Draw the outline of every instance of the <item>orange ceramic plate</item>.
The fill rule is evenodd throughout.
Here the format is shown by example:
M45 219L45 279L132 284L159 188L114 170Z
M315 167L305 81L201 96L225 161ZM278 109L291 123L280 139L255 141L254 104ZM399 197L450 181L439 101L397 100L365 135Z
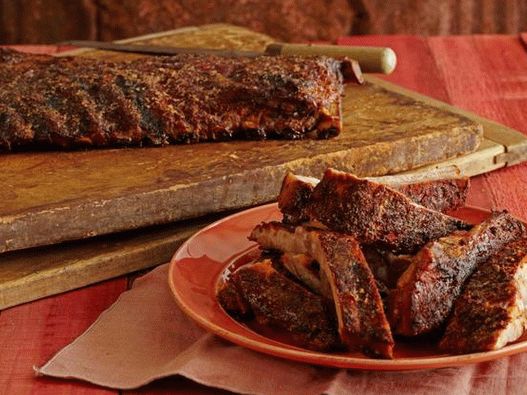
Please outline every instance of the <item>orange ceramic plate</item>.
M182 245L172 259L169 271L169 284L178 304L185 313L206 329L221 337L247 348L278 357L319 365L348 368L376 370L399 370L422 369L456 366L492 360L521 352L527 351L527 341L525 337L514 343L496 351L459 355L442 354L434 346L424 341L409 343L396 342L394 360L371 359L359 353L323 353L306 350L257 333L242 323L236 321L226 314L216 300L215 293L218 282L222 279L225 269L248 254L255 254L256 245L247 238L254 226L263 221L280 220L281 216L275 203L243 211L225 218L201 230ZM488 212L480 209L468 207L458 211L455 215L471 223L477 223L487 216Z

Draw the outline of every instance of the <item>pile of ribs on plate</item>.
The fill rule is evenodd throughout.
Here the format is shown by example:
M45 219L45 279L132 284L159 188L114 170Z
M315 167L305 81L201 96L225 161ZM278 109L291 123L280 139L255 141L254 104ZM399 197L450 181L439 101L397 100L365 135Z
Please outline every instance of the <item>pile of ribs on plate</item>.
M316 351L349 350L380 358L394 358L394 336L438 338L440 351L458 354L497 349L519 338L527 327L527 240L524 224L506 212L493 212L481 223L474 225L445 214L464 205L468 187L468 179L450 179L408 184L383 184L328 168L321 181L287 174L277 201L284 218L282 222L261 223L249 235L262 249L261 257L234 270L218 289L218 301L230 315L242 321L253 320L288 333L298 345Z
M158 145L239 139L281 138L285 139L326 138L338 135L342 126L340 105L344 81L362 81L352 60L322 57L264 56L239 58L189 54L116 62L103 61L87 58L59 57L27 54L0 48L0 151L34 148L61 148L152 145Z

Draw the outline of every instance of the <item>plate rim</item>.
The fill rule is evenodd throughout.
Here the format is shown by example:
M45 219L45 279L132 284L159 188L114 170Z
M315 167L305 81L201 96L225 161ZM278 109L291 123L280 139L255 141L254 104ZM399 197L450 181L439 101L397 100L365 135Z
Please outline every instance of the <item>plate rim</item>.
M527 351L527 340L508 345L498 350L456 355L445 354L445 356L387 359L360 358L338 354L317 352L297 347L283 347L250 339L241 334L237 333L218 325L196 312L185 303L175 284L175 268L178 262L177 257L180 252L184 250L198 237L203 233L231 219L246 215L251 212L268 209L278 205L274 202L246 209L222 218L206 226L195 233L178 248L171 259L168 272L168 283L173 297L181 310L203 329L240 346L275 357L322 366L342 368L370 370L398 371L407 370L420 370L449 367L454 367L489 361ZM488 209L471 205L462 207L491 214ZM222 310L220 305L222 313L237 324L243 326ZM221 263L227 265L226 261ZM236 251L234 255L238 255Z

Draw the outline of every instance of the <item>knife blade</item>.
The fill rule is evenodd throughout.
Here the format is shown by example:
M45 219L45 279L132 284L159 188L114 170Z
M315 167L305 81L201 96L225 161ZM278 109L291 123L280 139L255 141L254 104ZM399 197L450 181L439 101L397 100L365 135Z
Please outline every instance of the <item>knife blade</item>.
M271 56L287 55L306 56L312 56L321 55L339 58L346 57L357 60L363 72L389 74L395 69L397 61L395 52L391 48L381 47L347 46L306 44L271 43L266 47L264 52L203 48L198 48L163 46L138 44L123 44L107 42L84 40L70 40L59 44L68 45L112 51L131 53L138 53L165 56L180 54L204 54L231 57L255 57L264 55Z

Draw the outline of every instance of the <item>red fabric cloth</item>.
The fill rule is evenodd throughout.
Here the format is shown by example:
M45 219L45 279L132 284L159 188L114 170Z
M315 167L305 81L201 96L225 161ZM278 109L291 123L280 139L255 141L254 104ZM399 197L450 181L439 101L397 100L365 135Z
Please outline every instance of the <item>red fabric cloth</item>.
M410 36L363 36L342 38L339 42L343 44L391 46L398 53L399 65L395 72L386 78L403 86L459 106L527 133L527 34L520 36L471 36L426 38ZM112 304L127 285L127 278L121 278L6 310L0 314L0 387L7 393L78 393L90 388L92 393L114 392L73 381L64 381L41 378L35 379L31 366L42 364L87 328L104 309ZM507 208L523 219L527 219L527 180L526 165L519 165L474 178L469 203L490 208ZM486 377L511 371L519 381L524 376L523 367L524 355L470 367L482 377L471 383L471 376L460 375L461 384L460 393L473 384L474 392L489 393L490 389L486 387ZM218 392L178 378L145 387L142 392L161 392L170 387L170 392L189 393ZM362 390L384 375L379 373L365 374ZM512 393L513 380L500 382L499 392ZM419 373L405 373L406 383L419 382ZM439 384L446 370L437 370L436 375ZM24 50L42 51L42 47L24 47ZM434 387L425 387L420 393L432 393ZM44 50L51 54L57 47L48 46ZM386 378L397 377L397 373L387 373ZM359 372L350 372L350 377L355 377ZM405 391L411 394L412 388L406 387ZM394 387L392 393L396 393L398 388Z

